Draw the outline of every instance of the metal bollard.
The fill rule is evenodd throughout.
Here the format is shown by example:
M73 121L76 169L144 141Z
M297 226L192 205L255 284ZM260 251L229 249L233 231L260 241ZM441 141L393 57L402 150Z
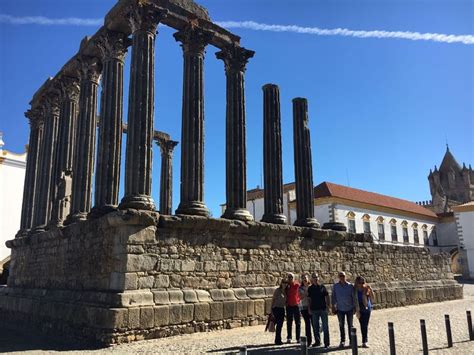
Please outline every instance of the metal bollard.
M303 336L301 336L300 341L300 347L301 355L306 355L308 354L308 350L307 337Z
M396 355L395 338L394 331L394 327L393 322L389 322L388 325L389 338L390 350L390 355Z
M428 355L428 346L427 337L425 320L421 319L420 322L421 331L422 341L423 355Z
M448 347L453 347L453 343L452 336L450 320L449 315L445 315L445 321L447 337Z
M350 339L352 351L352 355L358 355L358 350L357 337L357 333L356 328L352 327L350 333Z
M247 347L245 346L241 346L243 347L239 347L239 355L247 355Z
M474 335L473 328L472 324L471 311L467 310L469 311L466 311L467 316L468 330L469 336L469 340L472 341L474 340Z

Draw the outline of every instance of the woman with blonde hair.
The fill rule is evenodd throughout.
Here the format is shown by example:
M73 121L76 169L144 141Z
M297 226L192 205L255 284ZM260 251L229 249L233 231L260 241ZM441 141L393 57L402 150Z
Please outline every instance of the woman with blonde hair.
M287 297L287 287L288 283L286 279L282 279L280 283L280 287L275 290L273 295L271 309L272 307L272 313L275 319L276 328L275 331L275 345L282 345L283 343L281 338L282 326L284 321L285 315L285 309Z
M358 276L355 281L355 297L359 305L358 310L356 315L359 320L362 336L362 347L368 348L367 341L368 343L368 326L370 318L372 308L372 304L374 295L371 287L367 284L362 276Z

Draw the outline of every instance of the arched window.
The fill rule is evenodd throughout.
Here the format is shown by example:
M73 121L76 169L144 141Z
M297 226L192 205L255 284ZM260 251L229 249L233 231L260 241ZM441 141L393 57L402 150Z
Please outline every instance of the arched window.
M370 216L368 214L364 214L362 218L363 220L363 224L364 232L365 234L369 234L371 233L370 220Z
M402 227L403 243L407 244L409 243L408 226L408 222L405 220L401 222Z
M429 244L429 238L428 236L427 225L425 224L422 225L423 237L424 245L428 246Z
M384 219L382 216L378 216L376 220L377 224L378 236L379 240L385 240L385 234L384 223Z
M392 242L396 242L398 241L397 232L396 220L395 219L391 219L390 221L391 235Z
M438 242L436 228L437 227L433 226L431 232L432 239L433 245L434 246L438 246Z
M348 232L352 233L356 233L356 232L355 213L351 211L347 213L348 225Z
M412 224L414 240L414 244L419 245L419 238L418 229L418 225L416 222Z

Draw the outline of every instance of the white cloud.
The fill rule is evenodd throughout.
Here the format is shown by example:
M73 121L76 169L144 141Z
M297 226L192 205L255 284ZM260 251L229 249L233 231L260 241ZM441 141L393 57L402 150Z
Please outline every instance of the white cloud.
M424 33L405 31L359 30L352 30L344 28L326 29L315 27L303 27L295 25L275 25L253 22L255 21L224 21L216 23L227 29L240 28L261 31L282 32L286 32L315 35L320 36L337 36L363 38L394 39L401 39L417 41L429 41L447 43L459 43L471 45L474 44L474 35L455 35L436 33ZM40 16L35 16L17 17L0 13L0 23L20 25L27 25L31 24L42 25L62 25L85 26L99 26L103 24L103 19L81 18L51 18Z

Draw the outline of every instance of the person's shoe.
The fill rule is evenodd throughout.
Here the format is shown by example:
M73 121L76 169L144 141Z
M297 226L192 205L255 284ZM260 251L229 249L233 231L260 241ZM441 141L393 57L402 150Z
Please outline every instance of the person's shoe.
M369 348L368 344L367 343L363 343L362 346L364 348Z
M339 345L339 348L344 348L345 346L345 342L341 342Z
M287 341L287 344L290 344L291 343L291 339L287 339L286 343Z
M317 341L313 344L314 347L318 347L322 344L321 343Z
M324 349L328 349L329 347L329 345L324 345Z
M299 343L300 343L300 339L296 339L296 342Z
M283 342L281 341L277 342L275 342L275 345L283 345Z

